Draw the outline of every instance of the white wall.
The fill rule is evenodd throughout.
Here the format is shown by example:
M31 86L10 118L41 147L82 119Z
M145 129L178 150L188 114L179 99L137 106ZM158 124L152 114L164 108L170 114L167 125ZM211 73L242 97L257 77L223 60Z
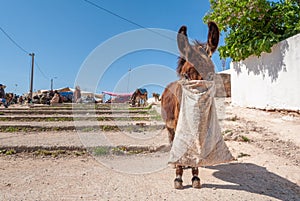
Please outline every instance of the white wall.
M271 53L263 53L260 58L252 56L241 62L234 62L230 64L231 76L231 82L232 104L247 107L251 107L263 109L277 109L296 110L300 110L300 34L298 34L273 46Z

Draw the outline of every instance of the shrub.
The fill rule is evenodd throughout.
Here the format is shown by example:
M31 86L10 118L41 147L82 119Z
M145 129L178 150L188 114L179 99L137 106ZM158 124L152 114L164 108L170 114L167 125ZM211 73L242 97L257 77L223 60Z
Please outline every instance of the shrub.
M215 21L218 25L223 34L225 34L225 45L219 47L220 58L230 57L234 61L238 61L246 59L251 55L260 56L262 52L271 52L271 47L275 44L287 38L300 33L300 0L287 0L285 1L281 0L277 2L262 0L251 1L249 0L210 0L211 8L204 18L204 22L211 21Z

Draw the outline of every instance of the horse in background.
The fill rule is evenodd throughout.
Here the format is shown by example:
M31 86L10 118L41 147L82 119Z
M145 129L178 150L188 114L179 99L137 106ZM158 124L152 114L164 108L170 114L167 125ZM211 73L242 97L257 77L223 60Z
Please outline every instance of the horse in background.
M152 93L152 95L155 100L155 102L161 101L160 100L160 94L156 93Z
M144 88L140 88L136 89L134 93L132 95L130 100L133 107L137 105L139 108L142 104L142 106L146 106L147 104L148 97L148 93L146 89Z
M203 43L196 41L192 44L189 43L187 35L187 26L182 26L179 30L177 36L177 40L178 48L181 54L178 61L177 73L180 79L197 80L211 80L214 73L214 66L211 59L212 54L216 51L219 41L219 30L217 25L213 22L208 22L208 29L209 27L207 42ZM166 124L166 127L168 131L169 139L170 144L172 145L179 116L182 93L182 89L180 84L176 81L169 84L165 89L162 95L161 102L161 111L162 117ZM176 177L174 181L174 187L177 189L182 189L183 187L182 183L183 167L176 164ZM195 188L201 188L200 180L198 176L199 172L198 167L192 167L192 186Z

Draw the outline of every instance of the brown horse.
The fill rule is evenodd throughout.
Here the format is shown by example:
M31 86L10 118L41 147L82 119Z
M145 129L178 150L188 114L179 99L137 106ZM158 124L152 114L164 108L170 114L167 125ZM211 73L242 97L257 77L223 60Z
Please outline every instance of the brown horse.
M146 89L142 88L138 88L140 89L136 89L136 91L132 94L131 99L131 104L132 106L136 106L136 103L139 108L141 105L146 106L147 104L148 97L148 93Z
M209 30L208 35L207 43L202 43L195 41L193 45L190 44L187 37L187 29L184 25L180 28L177 36L177 42L179 50L181 54L178 61L177 73L181 79L196 80L211 80L214 74L214 66L211 60L211 56L216 50L218 45L219 39L219 30L217 25L213 22L209 22L208 25ZM182 92L182 89L178 81L176 81L169 84L164 91L161 99L162 117L166 123L166 127L168 131L169 139L170 144L172 145L179 116ZM184 167L176 165L176 177L174 181L174 185L177 190L183 188L182 182L183 168ZM200 180L198 176L198 167L192 167L192 186L195 188L201 188Z

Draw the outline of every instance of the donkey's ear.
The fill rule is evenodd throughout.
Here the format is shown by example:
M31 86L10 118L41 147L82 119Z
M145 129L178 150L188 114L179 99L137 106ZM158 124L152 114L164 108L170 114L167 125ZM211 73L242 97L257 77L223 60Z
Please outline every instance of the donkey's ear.
M216 50L218 46L220 33L217 24L214 22L208 22L209 32L208 31L207 48L207 52L210 57Z
M182 57L183 56L186 60L187 58L187 56L190 50L190 46L187 36L187 28L186 26L182 26L179 30L177 36L177 42L179 51Z

